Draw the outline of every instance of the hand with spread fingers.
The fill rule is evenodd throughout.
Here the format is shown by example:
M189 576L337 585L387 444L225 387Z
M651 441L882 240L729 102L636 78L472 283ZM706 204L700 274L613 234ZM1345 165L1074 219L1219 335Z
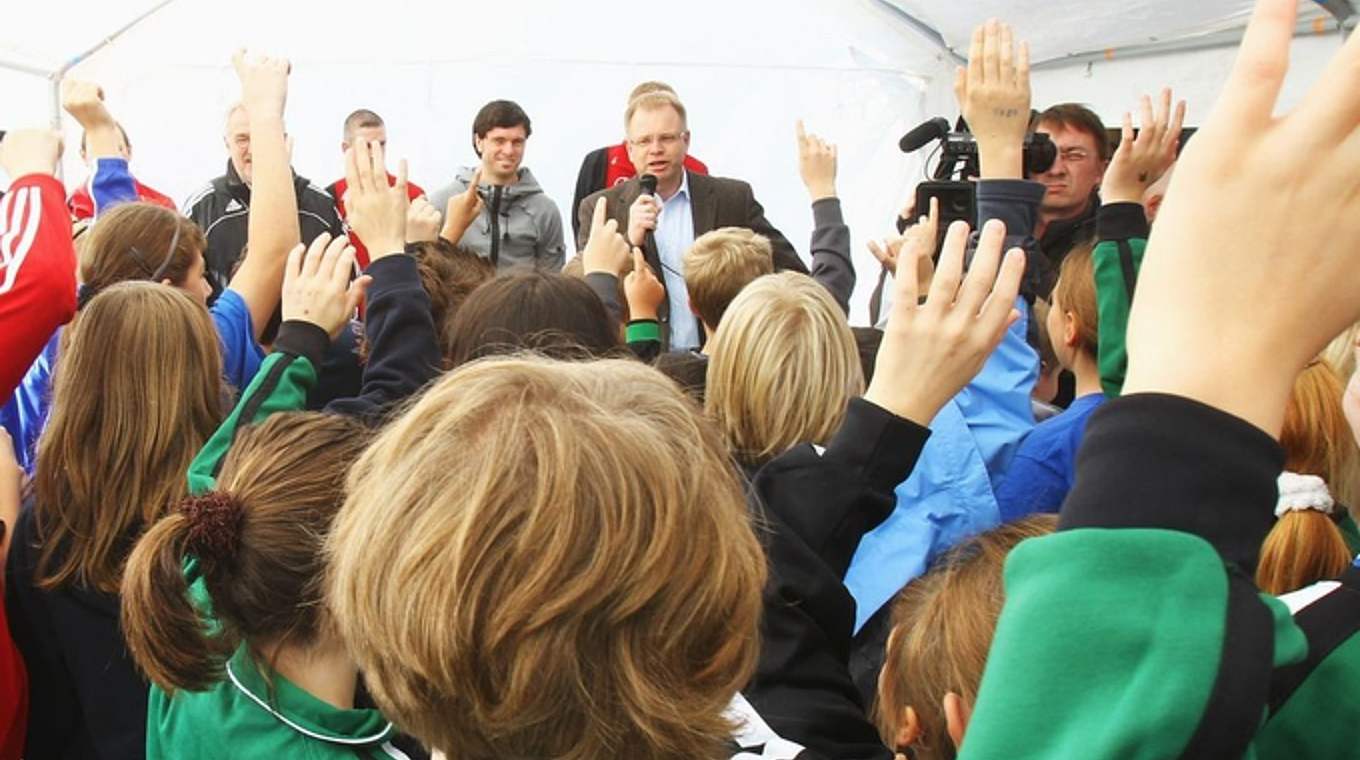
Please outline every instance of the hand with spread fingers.
M433 242L438 239L441 226L441 218L437 209L423 195L410 202L407 214L406 239L407 243Z
M665 297L665 289L653 270L646 262L641 250L635 247L632 251L633 267L624 279L624 288L629 310L629 316L633 320L657 319L659 307Z
M835 180L837 169L837 148L814 134L807 133L801 120L796 123L796 132L799 151L799 166L801 178L813 201L836 197Z
M309 322L321 328L333 338L338 335L357 308L371 279L366 275L351 281L355 252L344 235L333 239L324 233L314 240L308 248L298 245L290 252L285 272L281 310L283 321L296 320Z
M619 277L627 269L632 258L633 247L619 234L617 221L613 219L606 220L606 199L601 197L597 202L593 215L590 233L586 246L582 253L582 265L585 273L602 272Z
M1140 202L1147 188L1158 180L1175 162L1186 111L1185 101L1180 101L1172 112L1172 91L1167 88L1162 91L1154 113L1152 99L1145 95L1141 100L1141 125L1135 137L1130 113L1124 115L1120 144L1114 154L1101 183L1101 198L1104 203L1129 202Z
M1023 146L1029 123L1031 98L1028 43L1016 43L1011 27L994 19L974 29L967 66L957 69L955 91L962 113L977 141L981 177L994 179L1011 178L1020 179L1023 175Z
M445 210L444 223L439 236L456 245L470 226L476 221L484 206L484 202L479 192L482 174L481 168L478 167L467 189L462 193L454 195L449 199Z
M908 261L915 261L918 281L923 284L928 282L933 271L933 257L937 246L939 213L938 198L931 197L929 215L920 217L903 235L883 241L869 241L868 246L871 253L889 272L895 274L899 260L905 251Z
M896 277L894 300L876 362L876 370L864 398L897 415L927 427L941 407L974 378L1019 314L1014 308L1026 260L1019 248L1002 253L1005 225L993 219L983 227L972 263L965 275L963 264L969 231L967 223L955 222L948 230L938 265L924 301L919 303L919 286L915 267L901 267Z
M1126 334L1129 358L1125 394L1156 391L1195 399L1243 418L1274 436L1279 434L1287 400L1298 372L1360 314L1360 194L1351 191L1360 172L1360 35L1352 35L1297 107L1281 117L1273 114L1286 75L1298 0L1258 0L1225 88L1207 120L1182 153L1147 248ZM1306 170L1280 156L1309 156Z
M382 143L357 139L346 153L347 208L350 227L361 240L365 241L372 261L404 252L409 201L406 161L400 162L395 183L389 184Z

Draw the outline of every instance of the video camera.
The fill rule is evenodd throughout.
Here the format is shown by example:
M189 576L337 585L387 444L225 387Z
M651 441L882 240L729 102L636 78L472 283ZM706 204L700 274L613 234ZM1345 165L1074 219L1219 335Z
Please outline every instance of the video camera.
M971 226L976 226L976 186L970 179L980 175L977 141L961 116L952 130L944 117L936 117L909 131L899 142L899 148L905 153L911 153L935 141L939 142L940 158L933 174L933 181L921 183L917 188L915 209L918 216L928 213L931 198L939 199L939 228L941 239L951 222L964 220ZM1051 168L1057 157L1057 147L1045 133L1029 133L1025 139L1023 149L1023 164L1026 177L1042 173ZM915 220L899 220L899 233Z

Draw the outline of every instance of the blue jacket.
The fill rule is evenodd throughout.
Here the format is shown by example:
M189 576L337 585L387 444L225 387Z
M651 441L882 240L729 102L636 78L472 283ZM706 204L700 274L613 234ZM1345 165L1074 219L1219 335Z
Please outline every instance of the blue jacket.
M908 582L923 573L935 556L963 539L999 524L999 510L994 493L1021 439L1035 424L1029 399L1038 373L1038 355L1026 340L1030 312L1023 296L1016 301L1022 315L972 382L942 408L930 425L931 435L910 477L896 488L897 506L884 523L863 537L844 581L856 602L856 631ZM978 183L977 202L980 221L999 218L1007 225L1007 244L1033 249L1032 232L1044 190L1038 183L1016 180L986 180Z

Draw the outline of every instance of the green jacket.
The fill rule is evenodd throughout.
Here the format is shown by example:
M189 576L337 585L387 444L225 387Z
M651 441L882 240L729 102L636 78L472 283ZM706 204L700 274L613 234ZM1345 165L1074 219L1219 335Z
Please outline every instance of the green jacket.
M227 679L204 692L180 691L171 696L154 687L150 693L147 750L147 759L246 758L305 760L408 757L389 742L396 730L376 709L339 709L318 699L275 672L267 682L243 644L226 664Z
M1117 203L1102 206L1097 217L1098 242L1092 253L1098 305L1098 365L1103 389L1107 397L1116 399L1121 393L1127 365L1127 354L1125 340L1130 309L1149 234L1149 227L1142 205L1135 203Z

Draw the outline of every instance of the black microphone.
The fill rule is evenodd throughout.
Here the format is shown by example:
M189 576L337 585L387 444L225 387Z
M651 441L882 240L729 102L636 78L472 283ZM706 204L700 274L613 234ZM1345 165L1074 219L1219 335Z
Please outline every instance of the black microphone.
M950 125L947 119L940 117L936 117L925 122L912 129L899 140L899 147L902 152L909 153L918 150L931 142L942 138L948 135L950 131Z
M639 181L643 194L655 196L659 179L655 175L649 174L644 174L639 177ZM648 249L655 249L654 234L654 230L647 230L644 239L644 251Z

